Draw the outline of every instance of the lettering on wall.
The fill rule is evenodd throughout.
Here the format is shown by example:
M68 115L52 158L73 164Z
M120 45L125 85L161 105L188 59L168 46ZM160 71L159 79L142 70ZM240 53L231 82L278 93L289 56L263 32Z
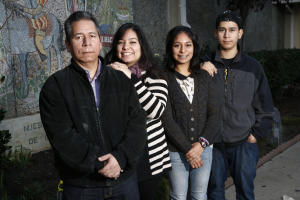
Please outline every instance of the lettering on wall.
M111 44L113 39L113 35L111 34L101 34L100 36L102 44L104 47L110 47Z
M43 128L42 122L41 122L39 113L35 115L6 120L3 120L0 125L0 129L5 130L9 130L12 136L12 138L9 144L10 145L12 146L13 150L17 150L20 147L24 149L27 149L33 152L38 152L44 150L50 149L51 148L47 137Z
M33 130L39 129L43 127L42 124L42 123L40 120L39 122L35 122L24 126L24 132L29 132Z

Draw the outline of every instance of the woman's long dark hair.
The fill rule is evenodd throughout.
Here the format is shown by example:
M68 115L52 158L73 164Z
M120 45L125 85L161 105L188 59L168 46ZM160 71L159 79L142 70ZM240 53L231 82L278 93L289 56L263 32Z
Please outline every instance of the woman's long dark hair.
M200 53L198 38L196 34L194 34L190 28L185 26L176 26L169 31L167 35L166 41L166 45L164 61L165 66L166 70L171 71L175 71L176 61L173 57L173 51L172 49L174 41L177 35L181 33L185 33L192 41L194 48L193 56L190 63L190 70L193 71L199 69L200 65L199 58L199 51Z
M110 51L106 54L105 59L105 64L108 64L114 62L123 62L118 58L117 53L117 49L118 41L122 39L126 31L132 29L136 34L141 47L141 56L137 64L140 68L144 70L148 70L150 68L155 64L154 62L154 58L150 47L142 30L138 25L131 23L126 23L122 25L121 25L115 34L112 43Z

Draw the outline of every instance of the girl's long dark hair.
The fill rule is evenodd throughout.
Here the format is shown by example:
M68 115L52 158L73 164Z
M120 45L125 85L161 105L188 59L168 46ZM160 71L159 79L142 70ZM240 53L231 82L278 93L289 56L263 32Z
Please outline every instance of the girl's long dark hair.
M173 57L173 51L172 49L174 41L177 35L181 33L185 33L192 41L194 48L193 56L190 63L190 70L193 71L199 69L200 65L199 58L199 53L200 51L198 39L197 35L193 33L193 32L189 27L183 26L176 26L169 31L167 35L166 42L166 47L165 52L164 63L166 70L171 71L175 71L176 61Z
M138 25L131 23L126 23L122 25L121 25L117 31L116 32L113 39L110 51L105 55L104 62L105 64L109 64L113 62L123 62L118 58L117 53L117 49L118 41L122 39L127 30L133 30L136 34L138 38L141 48L141 56L137 64L142 70L146 70L148 74L149 73L156 76L161 77L160 75L162 72L158 69L157 64L154 59L154 57L148 42L143 31L142 30Z

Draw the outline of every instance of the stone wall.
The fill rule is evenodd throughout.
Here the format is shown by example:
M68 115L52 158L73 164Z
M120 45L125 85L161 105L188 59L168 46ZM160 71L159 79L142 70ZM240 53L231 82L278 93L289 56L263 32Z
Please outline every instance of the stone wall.
M270 50L284 47L282 41L281 37L280 32L282 24L280 22L280 18L276 17L276 15L281 15L277 11L276 7L270 3L267 3L262 11L256 12L251 11L248 16L246 26L244 31L245 31L243 43L246 51Z
M244 34L243 47L245 51L254 51L266 49L267 50L275 49L279 48L283 48L283 35L282 29L283 21L280 11L278 11L278 8L271 4L271 0L269 0L266 4L263 10L258 12L251 10L249 14L246 22L246 26L244 30ZM220 1L220 4L217 4L217 1L208 1L189 0L187 3L187 14L188 22L192 27L194 31L198 34L201 47L207 45L213 50L216 46L216 41L214 37L215 21L217 14L225 10L225 6L224 1Z
M141 26L146 35L147 39L151 46L154 54L158 54L162 57L165 47L165 38L169 28L168 23L168 1L157 0L145 1L137 0L133 0L133 19L134 23L136 23Z
M194 32L198 35L199 39L200 47L209 46L213 50L216 46L216 42L214 36L215 23L215 19L218 13L224 10L224 6L221 4L222 5L217 5L217 1L207 1L189 0L191 1L187 1L187 20L188 22L191 26Z

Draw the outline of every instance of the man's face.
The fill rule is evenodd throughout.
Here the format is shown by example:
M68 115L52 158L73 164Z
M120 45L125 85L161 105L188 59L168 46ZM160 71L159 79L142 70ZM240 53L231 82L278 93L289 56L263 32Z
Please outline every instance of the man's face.
M219 25L217 30L215 30L215 37L217 38L220 45L221 49L226 50L236 49L238 41L242 36L243 34L243 30L238 28L238 26L235 22L229 21L221 21Z
M66 42L67 51L71 53L73 59L80 65L88 68L92 65L93 66L98 64L98 56L101 50L102 46L98 32L95 25L93 21L89 20L80 20L72 23L72 31L71 36L70 43Z

